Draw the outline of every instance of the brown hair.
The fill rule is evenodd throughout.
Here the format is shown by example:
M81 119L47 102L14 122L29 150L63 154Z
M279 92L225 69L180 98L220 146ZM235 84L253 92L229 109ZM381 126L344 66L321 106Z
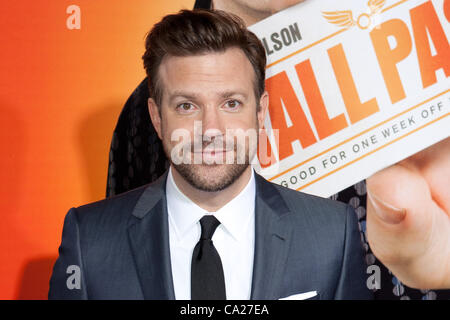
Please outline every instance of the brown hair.
M146 37L145 46L146 50L142 58L147 75L150 97L154 99L156 104L160 107L162 100L162 89L158 82L158 69L164 57L169 56L189 56L202 54L210 52L222 52L229 48L234 47L240 48L245 54L251 63L255 72L255 79L254 90L257 101L264 91L265 85L265 74L266 58L264 49L259 39L247 29L244 23L238 16L218 10L195 9L197 10L182 10L178 13L165 16L159 23L155 24Z

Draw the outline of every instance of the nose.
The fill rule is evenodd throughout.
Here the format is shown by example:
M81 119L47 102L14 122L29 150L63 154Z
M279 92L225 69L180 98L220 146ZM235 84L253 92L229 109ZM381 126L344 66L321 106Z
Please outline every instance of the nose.
M211 106L204 108L202 116L202 135L211 137L223 135L225 130L223 120L221 117L220 111L216 108Z

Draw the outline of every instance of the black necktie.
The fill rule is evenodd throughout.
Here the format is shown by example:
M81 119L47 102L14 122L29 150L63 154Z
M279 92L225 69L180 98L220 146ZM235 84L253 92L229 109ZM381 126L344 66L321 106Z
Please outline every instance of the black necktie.
M214 233L217 227L220 223L213 215L206 215L200 219L201 229L201 236L199 241L196 245L193 252L191 267L191 300L226 300L226 295L223 269L220 257L211 240Z

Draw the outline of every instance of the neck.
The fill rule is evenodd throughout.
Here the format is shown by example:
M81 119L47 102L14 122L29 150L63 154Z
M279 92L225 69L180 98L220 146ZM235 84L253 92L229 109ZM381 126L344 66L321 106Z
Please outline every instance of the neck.
M262 11L256 10L242 4L229 0L212 0L213 8L217 10L221 10L229 12L234 14L238 16L243 20L247 27L260 21L266 18L272 14L268 11Z
M215 212L236 197L246 186L250 180L252 173L252 167L249 165L242 175L228 187L222 190L215 192L209 192L200 190L194 187L183 178L173 166L171 168L173 178L176 185L181 192L197 205L208 212Z

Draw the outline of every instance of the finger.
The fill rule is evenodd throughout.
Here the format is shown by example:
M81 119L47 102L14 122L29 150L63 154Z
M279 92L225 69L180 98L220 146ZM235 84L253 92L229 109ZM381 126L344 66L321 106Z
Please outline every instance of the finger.
M378 217L382 221L386 223L395 224L407 219L408 225L412 227L419 224L423 223L422 219L427 219L423 213L427 211L432 200L429 188L427 182L415 167L400 164L396 164L377 173L367 179L367 185L368 201L373 207L373 211ZM410 215L408 220L406 215Z
M430 206L431 200L426 182L419 174L412 169L398 164L378 172L367 180L367 237L373 252L381 261L393 263L410 259L420 249L425 249L428 244L433 222L433 215ZM413 247L413 242L420 242Z
M449 186L450 176L450 137L443 140L402 161L402 164L408 167L414 167L421 172L421 174L428 184L432 198L437 205L442 208L445 213L450 217L450 190Z
M392 224L386 223L382 220L378 220L378 216L374 213L372 205L368 201L367 208L367 236L370 247L375 256L401 281L409 287L425 289L439 289L450 288L450 238L447 236L450 232L450 225L447 216L443 214L438 206L434 205L428 213L435 220L431 229L413 232L409 231L408 227L404 227L404 219L399 223Z
M406 209L398 208L380 199L372 192L367 192L367 200L370 204L373 209L371 210L383 221L388 224L397 224L401 222L405 219L406 215Z

